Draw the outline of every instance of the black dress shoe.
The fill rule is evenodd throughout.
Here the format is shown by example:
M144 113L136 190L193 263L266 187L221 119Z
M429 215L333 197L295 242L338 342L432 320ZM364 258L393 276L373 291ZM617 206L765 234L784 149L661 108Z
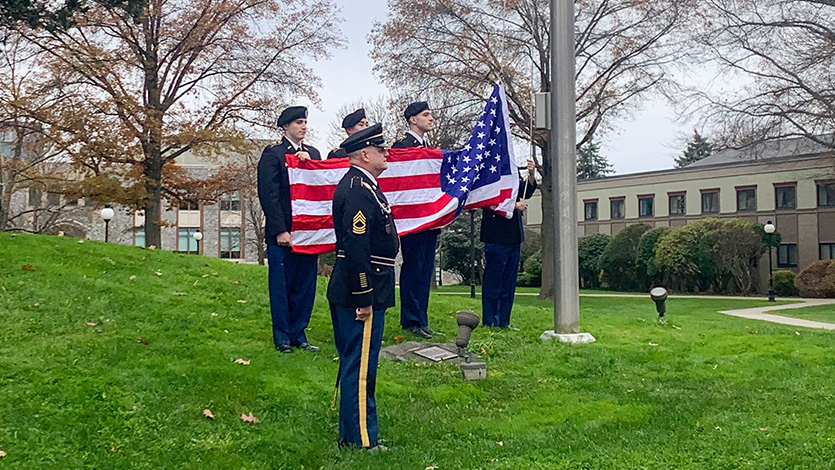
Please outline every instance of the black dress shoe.
M432 336L424 331L422 327L411 327L406 329L408 331L415 336L422 339L431 339Z
M427 326L424 326L420 328L423 332L431 336L434 336L436 333L431 328Z
M306 343L301 343L298 347L301 349L311 352L316 352L320 351L320 348L309 343L305 342Z
M288 344L281 344L277 346L276 345L276 350L282 353L291 353L292 349L290 345Z

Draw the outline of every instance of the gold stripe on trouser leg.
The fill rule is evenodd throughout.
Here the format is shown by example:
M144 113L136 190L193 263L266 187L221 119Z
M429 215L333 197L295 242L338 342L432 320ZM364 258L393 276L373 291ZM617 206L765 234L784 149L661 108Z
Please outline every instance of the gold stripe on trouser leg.
M370 350L372 330L373 318L374 314L372 309L371 315L366 320L364 325L362 342L361 359L358 384L358 397L360 434L363 447L370 447L370 440L367 427L367 379L370 356Z

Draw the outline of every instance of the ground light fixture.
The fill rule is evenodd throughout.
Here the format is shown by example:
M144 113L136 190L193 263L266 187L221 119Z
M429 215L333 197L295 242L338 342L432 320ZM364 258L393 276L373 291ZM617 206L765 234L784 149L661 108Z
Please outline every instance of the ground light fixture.
M654 287L650 292L651 299L655 302L657 311L660 319L665 316L666 310L666 300L668 296L668 293L666 289L662 287Z

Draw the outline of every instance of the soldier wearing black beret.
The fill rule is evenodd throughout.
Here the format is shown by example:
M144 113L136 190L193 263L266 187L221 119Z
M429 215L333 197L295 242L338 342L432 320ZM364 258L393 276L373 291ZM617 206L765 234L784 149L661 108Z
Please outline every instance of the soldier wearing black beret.
M309 323L314 303L318 262L318 256L292 253L292 216L289 180L285 154L295 154L301 159L321 159L318 149L302 143L307 131L307 107L293 106L285 109L278 118L278 125L283 129L284 135L280 143L265 147L258 165L258 192L261 205L266 217L265 234L269 267L269 289L274 343L276 350L285 353L292 352L292 345L313 352L320 350L308 342L305 331Z
M437 241L440 230L428 230L421 232L405 235L401 238L403 262L400 274L401 326L418 338L429 339L436 333L428 326L428 309L429 295L434 273L434 264ZM425 134L433 128L434 118L427 102L415 102L408 105L403 113L410 127L404 138L394 144L393 148L429 147Z
M353 134L341 144L351 162L351 167L338 184L334 194L332 213L336 238L337 257L327 292L333 324L336 347L340 358L338 383L341 389L339 408L339 446L354 446L370 449L378 447L378 424L375 395L377 367L384 325L385 310L395 305L395 286L394 265L399 246L397 231L386 197L379 188L376 178L387 168L386 159L388 152L385 146L381 124L377 124Z
M364 108L360 108L349 114L343 119L341 126L349 136L361 130L368 128L369 125ZM347 154L342 146L330 151L327 157L328 159L335 158L347 158Z

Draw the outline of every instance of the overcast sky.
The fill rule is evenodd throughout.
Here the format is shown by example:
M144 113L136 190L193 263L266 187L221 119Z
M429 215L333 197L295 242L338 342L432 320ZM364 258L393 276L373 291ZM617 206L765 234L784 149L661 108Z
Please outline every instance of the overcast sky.
M358 1L336 0L342 11L343 22L341 29L347 41L346 48L336 51L332 59L312 64L314 70L322 79L323 87L320 91L321 107L310 106L309 123L315 134L306 140L325 154L328 150L326 142L329 123L336 118L335 113L343 104L362 98L372 98L387 94L387 89L376 80L372 72L373 63L369 56L369 46L366 39L375 20L384 20L387 13L386 0L364 0ZM692 129L673 122L673 112L664 102L650 102L631 119L619 121L613 124L617 131L601 137L601 153L609 159L618 174L673 168L673 157L679 154Z

